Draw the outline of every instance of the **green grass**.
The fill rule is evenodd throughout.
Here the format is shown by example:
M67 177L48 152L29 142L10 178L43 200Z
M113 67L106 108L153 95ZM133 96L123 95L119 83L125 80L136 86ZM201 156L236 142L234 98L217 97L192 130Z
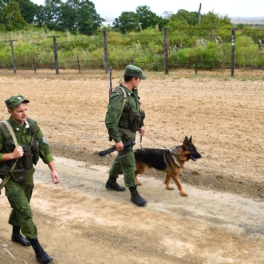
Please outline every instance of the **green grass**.
M57 43L59 67L63 69L67 68L78 69L77 58L78 56L82 69L104 69L104 41L102 31L93 36L79 35L74 35L69 32L61 32L51 31L46 28L39 28L35 26L28 25L26 30L4 33L0 35L0 68L12 68L12 60L10 42L4 42L11 39L16 40L14 43L14 50L16 62L18 68L33 68L33 59L34 57L37 68L54 68L54 59L53 40L52 36L58 36ZM196 57L198 61L198 71L202 69L207 70L230 67L231 59L231 38L227 30L220 30L213 36L199 36L191 35L186 31L170 32L168 37L169 65L170 69L188 68L195 70ZM135 63L144 69L159 72L163 72L164 66L163 41L163 33L154 29L149 29L136 33L131 33L127 35L112 31L108 32L108 51L109 65L116 69L122 69L128 64L134 64L133 56L135 56ZM264 54L256 42L254 38L242 32L236 36L235 53L235 59L236 67L255 67L264 68Z

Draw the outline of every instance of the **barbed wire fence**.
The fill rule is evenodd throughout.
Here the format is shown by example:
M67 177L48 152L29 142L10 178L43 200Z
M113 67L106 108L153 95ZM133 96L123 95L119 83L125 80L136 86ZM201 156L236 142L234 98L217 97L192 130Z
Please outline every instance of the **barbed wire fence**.
M169 74L169 69L192 69L197 76L199 70L226 69L230 70L231 77L234 77L235 73L235 69L241 68L253 70L254 69L264 69L264 67L254 65L254 62L243 65L236 64L235 55L235 33L237 29L234 28L230 29L230 50L231 52L230 61L222 61L218 59L210 58L199 58L199 56L194 56L188 60L179 58L174 59L170 54L168 40L168 31L165 27L164 31L163 46L164 54L151 62L138 57L135 53L131 54L130 58L126 58L109 56L108 51L107 31L102 31L104 56L100 59L79 58L78 56L72 57L65 59L59 59L58 54L58 47L63 47L68 45L72 45L72 41L68 42L64 41L57 43L57 39L60 36L48 36L54 40L46 45L38 43L36 39L30 41L31 45L35 45L43 47L43 49L53 47L54 53L54 59L47 62L39 61L37 57L33 57L32 61L22 62L15 59L15 44L18 39L13 39L3 42L10 42L10 59L2 58L0 56L0 62L2 59L6 61L0 64L0 68L8 69L12 70L15 75L18 69L25 70L31 70L36 74L38 70L45 69L53 69L58 76L59 72L59 69L69 69L76 70L76 73L81 74L83 70L92 69L99 69L104 70L107 74L110 67L120 69L129 64L133 64L143 68L147 68L156 71L163 69L164 74ZM85 42L82 40L75 40L74 44L81 44ZM208 34L207 39L215 39L215 37ZM176 32L169 36L181 36ZM146 39L151 37L150 35L146 35ZM192 33L188 34L190 35L199 36ZM144 38L143 34L140 38ZM179 50L182 48L176 48Z

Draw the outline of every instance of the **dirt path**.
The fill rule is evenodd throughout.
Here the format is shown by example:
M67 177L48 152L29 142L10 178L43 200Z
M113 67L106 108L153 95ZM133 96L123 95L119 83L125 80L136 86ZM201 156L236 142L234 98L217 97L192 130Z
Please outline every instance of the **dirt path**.
M168 191L161 180L148 177L141 177L143 185L139 189L142 196L148 200L147 206L143 208L135 207L129 200L130 196L128 190L123 193L108 192L104 187L107 176L107 166L93 166L87 169L87 164L63 158L56 158L57 167L62 177L61 186L53 186L50 181L50 173L45 165L40 163L37 167L36 182L32 203L34 219L38 227L40 240L45 248L54 258L54 263L191 263L263 263L264 258L263 245L264 235L263 204L235 195L212 191L200 190L184 183L185 189L189 192L189 197L181 197L177 190ZM1 210L0 214L1 220L0 226L1 234L0 243L14 255L18 263L22 263L21 258L29 264L36 263L32 249L25 249L20 246L10 242L10 226L6 223L8 214L10 210L6 197L2 195L0 199ZM0 252L1 263L15 263L2 248ZM122 176L119 181L123 184Z
M170 147L181 144L185 136L193 136L193 142L204 157L196 163L190 161L180 177L185 189L190 193L187 198L181 197L178 191L167 191L163 183L164 174L151 170L138 178L144 183L140 188L140 194L149 201L146 208L136 208L129 200L130 196L128 191L121 193L108 192L104 187L108 172L102 172L102 165L107 170L113 161L111 157L99 158L97 152L110 146L104 120L107 108L109 80L107 75L93 71L79 75L63 72L58 77L48 72L34 76L30 73L24 72L15 76L0 71L0 86L1 90L0 119L7 119L8 115L3 101L11 95L21 93L29 99L29 116L37 120L55 156L65 158L57 158L56 163L63 180L58 188L51 184L49 172L39 163L36 175L36 186L33 197L32 206L43 246L54 258L56 263L237 263L264 263L263 236L264 169L263 165L264 149L264 89L263 72L257 72L255 81L250 81L247 73L240 71L240 79L232 79L220 74L217 79L205 73L191 78L181 78L186 75L184 71L170 72L169 76L153 73L146 73L149 78L140 85L139 93L141 98L142 106L146 113L146 130L148 136L163 145ZM10 209L5 196L0 195L0 245L6 245L20 263L22 258L27 264L36 263L31 249L24 249L10 242L10 228L7 223ZM0 263L13 263L12 259L2 247L0 253ZM122 72L113 72L113 86L117 85L122 78ZM154 142L144 137L142 146L157 148ZM140 148L138 137L136 148ZM64 160L69 157L75 160Z

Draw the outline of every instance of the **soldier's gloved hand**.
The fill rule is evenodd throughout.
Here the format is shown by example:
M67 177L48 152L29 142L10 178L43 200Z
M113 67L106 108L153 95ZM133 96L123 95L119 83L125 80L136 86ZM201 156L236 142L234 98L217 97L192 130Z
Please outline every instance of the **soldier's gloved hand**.
M120 151L124 149L124 146L122 141L121 141L117 143L115 143L116 151Z
M19 146L15 148L13 152L14 159L18 159L22 157L23 157L24 153L23 148L20 146Z

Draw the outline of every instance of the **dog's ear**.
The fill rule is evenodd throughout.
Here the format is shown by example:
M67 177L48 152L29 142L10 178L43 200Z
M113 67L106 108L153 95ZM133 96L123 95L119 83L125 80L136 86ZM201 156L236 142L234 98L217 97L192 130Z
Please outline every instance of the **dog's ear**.
M192 143L192 134L189 140L189 143Z
M188 147L188 145L189 141L187 136L185 136L185 138L183 142L183 146Z

